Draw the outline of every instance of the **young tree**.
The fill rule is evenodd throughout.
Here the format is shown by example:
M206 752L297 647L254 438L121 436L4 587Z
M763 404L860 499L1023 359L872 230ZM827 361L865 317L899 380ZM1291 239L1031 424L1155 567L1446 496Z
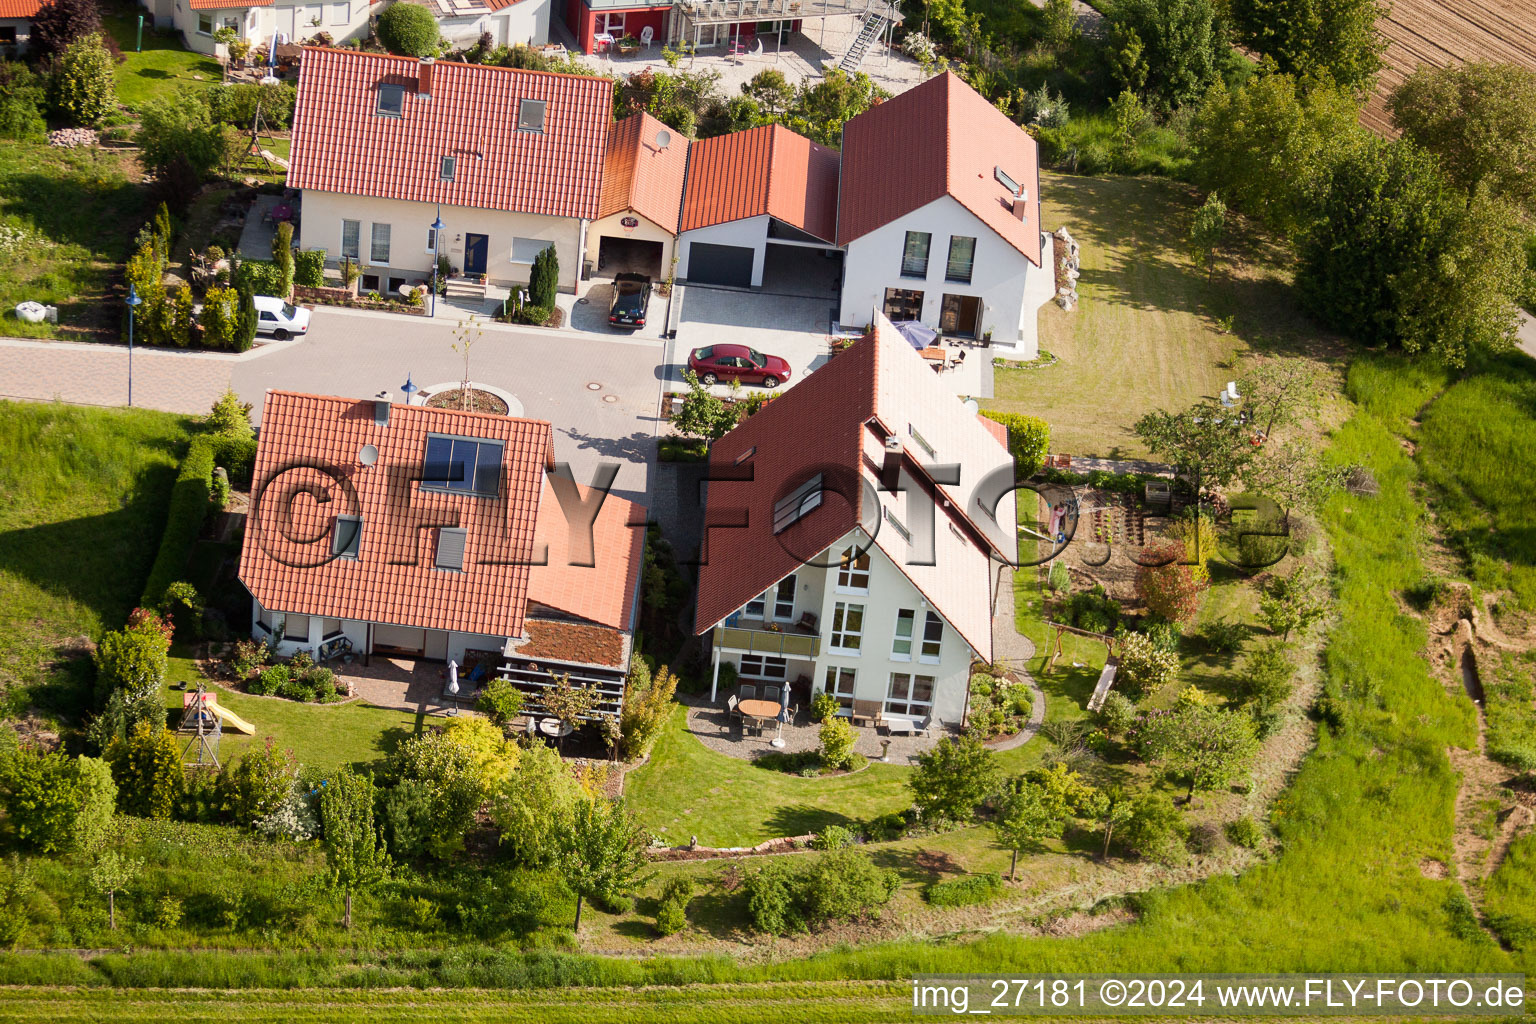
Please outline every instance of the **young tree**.
M389 859L374 819L375 788L371 779L343 766L329 779L320 794L320 812L323 828L323 839L333 883L343 890L345 903L344 924L349 931L352 926L352 905L354 893L368 890L384 877L389 867Z
M1080 35L1076 13L1073 8L1072 0L1045 0L1041 12L1041 38L1046 47L1054 53L1059 54L1070 50L1076 43Z
M376 30L379 41L393 54L414 57L434 56L438 52L440 35L438 25L430 10L420 5L407 3L396 3L388 6L378 18Z
M490 680L477 698L475 708L497 726L504 729L520 714L523 701L523 696L509 680L499 676Z
M827 717L821 724L818 735L819 743L819 755L824 766L833 769L846 769L852 767L854 751L857 736L852 726L846 720L836 717Z
M1330 595L1326 579L1315 569L1302 565L1296 567L1289 576L1272 578L1260 600L1260 614L1268 627L1284 641L1288 641L1292 632L1303 632L1325 615L1330 605Z
M109 849L99 853L89 875L89 885L95 891L107 895L109 903L109 928L116 930L115 909L115 895L127 889L138 875L144 863L140 860L127 858L115 849Z
M48 0L39 6L31 21L31 31L27 56L41 61L65 51L70 44L81 38L102 33L101 15L97 0Z
M1283 73L1329 78L1355 93L1367 94L1382 67L1386 41L1376 27L1387 6L1380 0L1232 0L1230 7L1232 19L1242 43L1273 60Z
M1245 482L1257 493L1276 502L1283 515L1283 525L1289 527L1292 514L1312 514L1341 486L1351 471L1351 467L1329 463L1307 438L1296 437L1282 442L1270 441L1264 445L1261 455L1244 474Z
M97 127L111 111L115 103L115 77L112 57L103 44L101 35L90 34L70 42L54 63L50 81L50 105L56 117L70 124L88 127Z
M842 129L846 122L890 96L863 72L854 72L851 76L834 69L816 79L808 79L802 82L784 123L794 131L824 145L836 147L841 144Z
M545 867L558 857L560 833L574 803L582 798L579 786L557 753L544 744L535 744L521 752L516 769L492 797L490 814L499 831L501 845L515 864L534 869Z
M417 784L428 797L426 839L427 852L441 859L449 857L463 846L463 837L473 822L475 814L487 795L482 788L483 776L473 751L442 733L430 732L404 740L390 757L388 767L390 777L400 782L410 781Z
M1515 64L1478 61L1439 68L1423 63L1393 94L1389 102L1394 122L1405 138L1439 157L1442 170L1458 188L1470 195L1486 184L1492 196L1536 213L1536 107L1536 71Z
M1129 821L1134 813L1134 804L1123 791L1094 790L1083 802L1080 811L1084 818L1097 824L1103 829L1104 841L1100 856L1101 860L1107 859L1113 835L1116 829Z
M1238 378L1238 388L1244 407L1267 438L1278 428L1285 426L1315 411L1324 388L1324 378L1315 361L1299 357L1270 357L1254 364Z
M530 272L529 293L529 300L533 305L544 308L551 308L555 306L559 283L559 262L555 245L549 244L536 256Z
M1209 574L1200 564L1189 564L1191 553L1187 552L1184 545L1175 541L1150 543L1144 550L1144 556L1148 561L1161 564L1140 565L1137 570L1136 585L1138 595L1150 611L1168 621L1182 623L1192 620L1199 609L1201 596L1209 583Z
M45 98L43 83L26 64L15 61L0 62L0 138L22 141L43 141L48 127L43 117Z
M561 839L561 866L565 880L578 896L573 931L579 933L584 900L590 899L602 905L612 906L630 897L645 880L646 850L651 838L620 802L610 803L599 798L584 798L576 801L569 815L565 832Z
M1128 162L1134 157L1137 144L1145 130L1149 120L1148 112L1135 93L1127 89L1122 91L1111 103L1110 113L1114 127L1112 137L1113 149L1117 157Z
M479 327L475 315L471 314L467 320L459 322L453 329L455 339L451 347L463 359L463 373L460 386L460 408L465 411L473 411L474 398L471 388L470 368L472 347L483 337L483 328ZM537 269L537 259L534 267Z
M759 72L748 82L742 84L741 89L744 96L754 102L761 113L771 122L780 120L787 112L795 97L795 89L780 71L770 68Z
M620 722L621 735L624 756L631 760L642 757L647 753L675 706L674 698L679 679L664 665L659 667L654 675L647 670L636 672L637 667L645 670L645 663L637 653L633 659Z
M598 704L599 694L593 684L573 685L568 672L554 677L554 685L543 689L537 696L546 711L566 725L574 727L582 718L589 715Z
M1251 433L1234 413L1213 400L1205 400L1179 414L1160 410L1148 413L1136 422L1133 429L1137 437L1156 455L1193 473L1197 487L1223 487L1238 477L1252 457Z
M232 388L226 388L222 395L215 401L205 422L207 427L216 434L226 435L242 440L250 440L254 438L254 430L250 420L251 404L243 402Z
M1225 235L1227 207L1218 194L1213 191L1207 197L1201 207L1197 209L1192 220L1188 239L1192 260L1197 268L1206 268L1208 275L1208 284L1212 280L1216 263L1217 253Z
M1113 75L1122 88L1140 97L1145 86L1149 71L1144 54L1145 48L1137 31L1128 25L1116 25L1113 31L1108 57Z
M1120 638L1118 646L1119 667L1116 680L1123 684L1124 689L1139 696L1152 696L1176 679L1179 671L1179 662L1176 652L1160 647L1146 633L1132 632Z
M201 93L183 91L146 103L141 111L138 139L142 159L147 166L159 170L184 157L200 177L206 177L227 160L230 148L225 127L212 120L206 99Z
M1277 707L1290 697L1294 689L1292 681L1295 673L1295 667L1291 659L1288 646L1282 640L1272 640L1255 647L1247 657L1238 680L1240 692L1246 705L1261 712Z
M1001 844L1011 852L1009 881L1016 880L1016 868L1019 855L1022 851L1042 849L1047 840L1061 837L1067 820L1047 806L1037 785L1025 781L1001 797L993 823L993 828Z
M1247 715L1209 705L1191 703L1147 720L1138 743L1144 757L1164 777L1187 781L1190 800L1196 791L1210 791L1226 785L1247 771L1258 746L1252 721Z
M1182 840L1188 832L1188 826L1168 795L1155 792L1145 792L1131 803L1129 814L1121 829L1123 842L1141 857L1171 863L1179 856Z
M672 425L680 434L713 442L728 433L737 423L736 411L710 392L693 371L684 369L683 375L689 389L677 414L673 417Z
M1176 109L1199 98L1219 76L1222 61L1228 50L1225 30L1214 0L1125 0L1114 7L1113 27L1122 32L1133 32L1144 46L1148 91L1163 109Z
M976 806L995 790L1000 772L995 753L987 749L978 738L968 736L956 741L944 736L932 750L917 756L917 763L908 780L918 810L925 819L940 818L963 823L972 820Z
M124 813L146 818L169 819L186 783L179 750L172 733L142 722L126 740L115 741L105 754L118 790L118 801Z

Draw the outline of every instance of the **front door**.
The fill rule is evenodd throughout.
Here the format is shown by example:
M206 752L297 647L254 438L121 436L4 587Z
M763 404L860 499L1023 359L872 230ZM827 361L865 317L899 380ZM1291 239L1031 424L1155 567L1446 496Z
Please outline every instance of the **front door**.
M486 273L488 246L488 236L481 234L466 233L465 240L464 272L468 275L477 275Z

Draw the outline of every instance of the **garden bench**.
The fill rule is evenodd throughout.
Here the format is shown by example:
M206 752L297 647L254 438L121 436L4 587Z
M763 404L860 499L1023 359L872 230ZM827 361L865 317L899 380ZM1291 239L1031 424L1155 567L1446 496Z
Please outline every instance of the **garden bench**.
M888 734L893 735L899 733L910 735L920 734L927 735L933 723L932 715L922 716L897 713L887 713L882 717Z
M854 699L851 717L855 726L862 720L878 727L882 722L883 707L881 701Z

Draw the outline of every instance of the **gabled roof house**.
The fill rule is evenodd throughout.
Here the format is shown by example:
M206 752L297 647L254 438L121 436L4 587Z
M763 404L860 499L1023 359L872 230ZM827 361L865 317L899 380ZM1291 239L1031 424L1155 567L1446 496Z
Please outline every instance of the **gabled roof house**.
M253 597L252 636L273 642L282 655L306 649L319 661L340 655L395 655L460 663L482 662L535 693L556 672L599 683L613 712L620 705L636 616L645 509L611 494L603 500L592 528L591 554L578 535L574 544L552 477L555 467L551 425L531 419L272 390L265 397L249 518L238 573ZM590 499L571 483L571 494Z
M712 634L715 679L722 661L736 666L738 677L829 692L850 708L855 701L878 705L886 715L909 715L955 725L964 717L971 662L992 660L992 612L998 557L1014 561L1012 463L1003 438L950 392L883 316L876 314L872 332L712 445L695 631ZM958 483L936 467L959 464Z
M643 110L615 124L609 134L597 216L588 230L586 259L597 269L611 264L616 269L637 271L661 279L669 273L674 250L690 147L689 140Z

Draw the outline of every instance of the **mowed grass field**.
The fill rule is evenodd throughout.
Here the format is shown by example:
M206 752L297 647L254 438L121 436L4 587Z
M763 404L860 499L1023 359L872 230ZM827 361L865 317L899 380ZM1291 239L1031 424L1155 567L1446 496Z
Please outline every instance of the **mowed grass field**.
M148 15L142 34L142 50L136 51L138 13L122 13L104 17L104 24L122 50L125 60L117 69L117 89L119 102L132 109L139 109L147 102L170 95L183 88L204 88L221 82L223 75L219 62L211 57L187 50L182 44L179 34L158 33L148 26Z
M1090 177L1042 173L1042 217L1047 231L1066 226L1079 243L1082 266L1077 311L1068 314L1051 302L1039 311L1039 347L1060 360L1043 368L995 370L994 396L985 406L1042 417L1051 427L1051 451L1132 459L1147 454L1130 430L1140 415L1158 408L1181 409L1203 397L1214 396L1238 373L1241 356L1255 350L1332 359L1337 346L1295 307L1281 250L1233 226L1212 280L1192 263L1185 241L1198 194L1189 185L1158 178Z

